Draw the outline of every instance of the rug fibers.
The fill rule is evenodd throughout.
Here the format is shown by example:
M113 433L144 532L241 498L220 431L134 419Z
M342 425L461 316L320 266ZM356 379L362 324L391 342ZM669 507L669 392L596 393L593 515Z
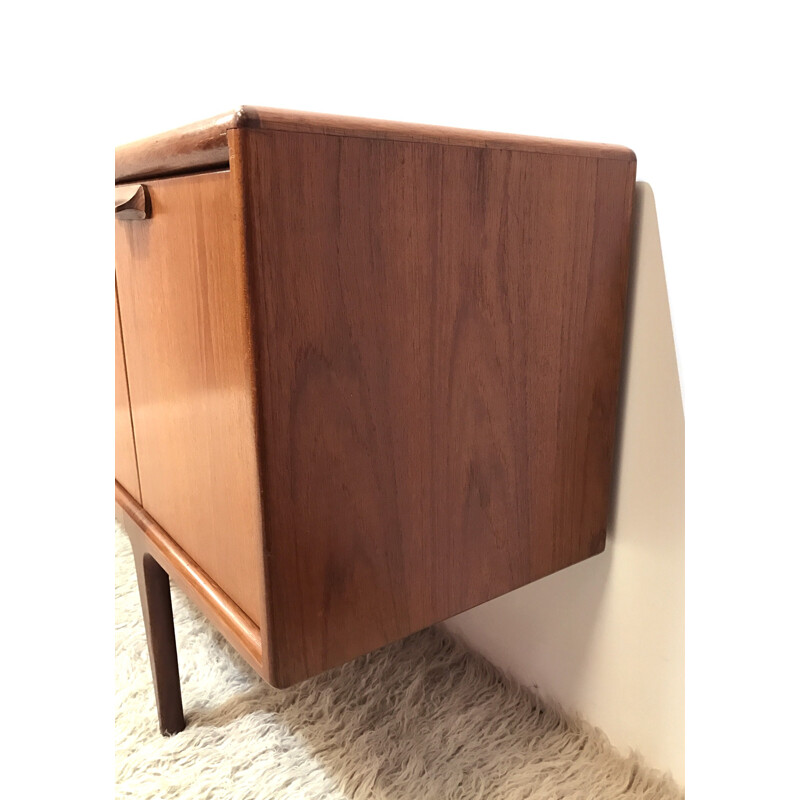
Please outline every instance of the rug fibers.
M178 735L163 738L159 733L134 565L126 535L116 528L116 797L127 799L322 800L523 800L633 799L676 800L682 793L668 777L646 768L634 754L623 758L599 731L567 715L509 679L438 628L428 629L284 691L272 688L255 673L175 586L173 602L187 729Z

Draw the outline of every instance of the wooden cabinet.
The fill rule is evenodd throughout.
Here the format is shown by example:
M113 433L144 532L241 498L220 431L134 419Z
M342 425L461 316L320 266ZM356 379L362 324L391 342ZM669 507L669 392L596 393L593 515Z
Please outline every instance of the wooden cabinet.
M141 496L118 465L117 502L141 559L150 558L182 584L256 669L277 687L291 684L602 551L609 500L626 294L635 158L626 148L248 108L117 151L117 183L140 183L149 198L149 217L117 221L117 283Z

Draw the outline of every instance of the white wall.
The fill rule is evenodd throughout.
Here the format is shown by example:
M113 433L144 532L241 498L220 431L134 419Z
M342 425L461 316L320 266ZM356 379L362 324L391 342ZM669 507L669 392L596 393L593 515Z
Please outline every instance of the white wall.
M637 183L630 305L618 441L617 479L607 543L604 553L453 618L447 625L468 643L525 684L533 686L604 730L617 747L638 749L651 765L671 772L678 781L684 782L684 419L653 193L647 183Z

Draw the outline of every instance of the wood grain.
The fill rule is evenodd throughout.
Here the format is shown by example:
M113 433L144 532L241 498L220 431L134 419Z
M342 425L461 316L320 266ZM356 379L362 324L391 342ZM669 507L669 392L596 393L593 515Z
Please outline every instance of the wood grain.
M115 150L115 179L117 183L198 171L227 167L229 158L228 153L227 130L237 126L238 110L220 115L137 141L119 146Z
M506 149L555 155L618 159L625 161L635 160L635 154L628 148L616 145L574 141L525 135L483 131L424 124L360 118L300 111L247 106L241 106L234 115L235 127L267 131L286 131L382 140L463 146L473 148Z
M370 119L292 110L245 106L241 106L233 111L171 131L118 147L115 156L115 175L118 182L206 170L228 166L230 162L226 131L240 129L318 133L327 135L507 150L577 157L606 158L614 160L635 161L635 156L630 149L616 145L593 143L402 122Z
M229 133L243 199L259 399L272 638L271 675L276 686L287 685L597 553L604 547L621 353L635 160L579 149L572 152L435 143L355 135L239 129Z
M140 501L141 499L128 389L123 345L122 341L115 281L115 477L133 497Z
M213 623L231 644L256 671L269 680L262 657L261 633L252 621L205 571L199 564L187 554L119 483L115 483L115 513L136 548L151 555Z
M229 174L225 172L149 182L153 218L142 222L116 222L116 261L121 325L125 346L143 506L176 543L209 575L260 629L264 616L264 566L254 418L254 383L242 248Z

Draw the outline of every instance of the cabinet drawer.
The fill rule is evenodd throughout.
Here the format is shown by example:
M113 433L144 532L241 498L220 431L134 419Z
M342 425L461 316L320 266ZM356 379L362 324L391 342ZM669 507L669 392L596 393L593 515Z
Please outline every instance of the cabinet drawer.
M143 507L174 540L258 627L263 624L263 559L255 436L253 367L250 346L244 261L241 252L241 223L234 199L230 172L225 171L150 181L146 185L150 200L149 219L116 221L116 265L119 303Z

